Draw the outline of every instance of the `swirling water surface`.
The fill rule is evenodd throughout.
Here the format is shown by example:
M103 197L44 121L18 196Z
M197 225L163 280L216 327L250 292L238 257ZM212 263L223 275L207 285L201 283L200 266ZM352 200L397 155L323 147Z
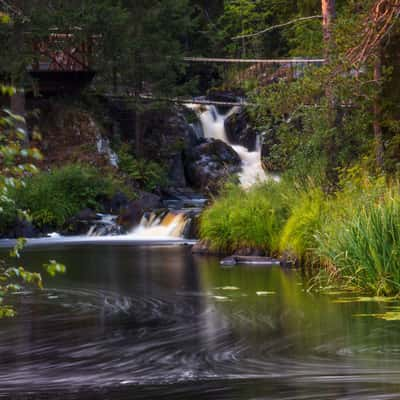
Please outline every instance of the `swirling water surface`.
M67 275L46 280L46 290L39 292L24 292L12 299L19 314L14 320L0 320L0 398L29 399L281 399L400 399L400 322L356 316L383 312L390 305L365 302L347 303L335 302L335 296L308 294L299 273L276 268L238 266L230 269L221 268L217 259L193 257L189 248L174 246L132 246L73 244L28 249L21 262L33 269L54 258L68 266Z

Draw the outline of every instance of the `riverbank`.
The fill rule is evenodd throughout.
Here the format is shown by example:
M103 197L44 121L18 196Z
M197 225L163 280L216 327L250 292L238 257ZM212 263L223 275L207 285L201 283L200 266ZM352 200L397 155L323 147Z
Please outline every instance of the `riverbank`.
M340 184L340 189L332 194L327 194L320 188L309 183L304 185L295 184L284 180L280 183L269 181L246 191L235 186L229 186L202 215L200 222L200 236L202 241L208 245L211 251L223 253L250 253L281 257L320 271L325 274L328 280L339 282L341 286L370 292L379 295L398 295L400 288L400 269L398 253L400 246L400 200L398 183L388 183L382 178L371 178L358 171L358 175L344 176Z

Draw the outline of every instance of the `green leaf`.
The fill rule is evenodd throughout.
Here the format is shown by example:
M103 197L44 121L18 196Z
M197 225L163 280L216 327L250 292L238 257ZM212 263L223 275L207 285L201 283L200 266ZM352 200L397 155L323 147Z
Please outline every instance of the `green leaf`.
M50 260L49 263L43 265L46 271L49 275L53 277L58 274L63 274L66 272L66 268L65 265L59 263L54 260Z

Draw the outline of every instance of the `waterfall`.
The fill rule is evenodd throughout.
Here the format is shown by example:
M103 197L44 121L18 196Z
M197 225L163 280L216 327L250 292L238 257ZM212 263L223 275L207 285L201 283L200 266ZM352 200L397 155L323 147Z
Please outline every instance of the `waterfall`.
M239 111L241 107L234 107L225 114L221 114L214 105L205 105L189 104L186 106L196 112L201 123L205 138L212 139L218 139L224 142L233 148L233 149L239 156L242 162L242 171L239 176L241 185L243 188L247 189L256 184L267 180L268 177L263 168L261 156L262 152L262 148L259 138L257 141L257 146L255 151L251 152L246 147L238 145L233 145L227 138L225 126L225 121L231 116Z
M176 238L183 238L186 228L191 221L183 212L178 212L174 213L172 211L159 215L153 212L143 216L139 226L133 229L128 235L131 239L156 239L158 240Z

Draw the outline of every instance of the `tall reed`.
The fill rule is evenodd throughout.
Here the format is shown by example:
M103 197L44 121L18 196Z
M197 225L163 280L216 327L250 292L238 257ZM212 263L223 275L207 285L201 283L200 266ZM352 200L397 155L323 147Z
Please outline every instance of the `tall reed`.
M398 188L388 189L382 196L375 199L371 199L364 204L354 203L349 216L330 223L317 234L318 253L326 262L337 269L339 276L352 286L368 290L379 295L392 295L400 292L400 197L398 193Z

